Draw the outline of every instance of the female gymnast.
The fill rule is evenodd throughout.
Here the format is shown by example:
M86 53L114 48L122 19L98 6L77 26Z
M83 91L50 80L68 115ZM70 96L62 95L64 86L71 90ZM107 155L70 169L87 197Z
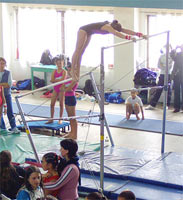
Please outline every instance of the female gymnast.
M71 72L72 78L73 80L77 81L79 80L80 72L80 67L82 56L84 52L90 41L92 35L95 34L112 34L123 39L130 40L131 40L134 42L136 42L136 38L130 36L137 36L146 39L147 37L141 33L126 29L122 27L120 23L119 24L117 20L113 20L113 22L111 23L107 21L103 22L94 23L83 26L79 29L77 37L76 47L72 57L72 64L71 69L72 67L72 74ZM122 32L126 34L124 34L120 33Z

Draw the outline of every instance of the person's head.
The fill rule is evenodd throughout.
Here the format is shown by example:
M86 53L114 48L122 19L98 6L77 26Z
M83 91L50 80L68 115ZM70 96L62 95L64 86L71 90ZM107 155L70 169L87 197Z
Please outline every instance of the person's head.
M119 24L117 20L113 20L113 22L111 24L112 28L118 31L118 32L122 32L122 27L120 23Z
M181 52L183 52L183 44L179 46L181 47L180 48Z
M107 200L107 198L100 193L98 192L93 192L89 194L88 194L86 198L84 199L87 200Z
M2 57L0 57L0 71L4 71L4 69L6 65L6 60Z
M78 149L78 145L76 141L72 139L65 139L60 142L61 149L60 149L62 157L67 158L65 159L70 159L74 158L77 154Z
M42 188L42 182L41 173L38 167L34 166L30 166L26 171L25 178L25 185L28 190L31 191L35 190L38 186L41 186Z
M124 191L119 194L119 195L117 200L136 200L135 194L131 191L127 190Z
M0 171L2 168L9 167L11 164L12 157L11 154L8 150L3 150L5 151L1 151L0 154Z
M131 94L132 98L135 98L137 96L137 92L138 93L136 88L132 88L131 90Z
M42 158L42 162L41 160L43 170L44 170L46 171L51 169L52 170L56 170L58 163L58 157L56 153L53 153L52 152L45 154Z
M55 63L57 67L58 68L62 68L64 66L64 62L65 60L63 55L61 55L55 58Z

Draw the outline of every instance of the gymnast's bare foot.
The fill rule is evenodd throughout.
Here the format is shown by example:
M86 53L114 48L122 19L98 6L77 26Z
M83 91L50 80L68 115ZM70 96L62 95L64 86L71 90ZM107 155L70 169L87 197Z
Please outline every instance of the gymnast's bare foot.
M53 123L53 120L50 120L45 123L45 124L49 124Z
M137 116L137 120L140 120L140 118L141 117Z
M128 113L126 116L127 121L128 120L130 119L130 115Z

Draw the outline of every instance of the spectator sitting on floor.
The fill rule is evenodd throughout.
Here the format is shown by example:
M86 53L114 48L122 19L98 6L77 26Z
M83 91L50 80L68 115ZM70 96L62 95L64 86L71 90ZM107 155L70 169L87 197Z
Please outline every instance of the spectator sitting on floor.
M17 200L34 200L40 198L40 199L45 197L42 187L42 179L40 171L38 167L34 166L30 166L26 171L25 178L25 184L19 191L17 195Z
M131 96L128 97L125 102L126 106L126 119L129 120L131 115L131 114L135 114L138 121L139 119L140 121L140 117L138 115L140 112L141 110L142 116L142 120L144 120L144 116L143 105L141 98L138 96L137 95L137 89L133 88L131 91Z
M77 157L78 146L75 140L71 139L65 139L60 142L61 148L60 150L62 158L66 159L65 160L65 164L62 159L58 166L57 170L58 170L60 177L57 181L53 182L45 183L44 185L44 189L52 191L59 190L58 193L58 198L63 200L70 199L74 199L72 200L78 199L78 183L80 183L80 172L78 160L79 160L78 155Z
M59 175L57 171L58 161L58 157L56 153L50 152L51 153L46 153L42 158L42 162L41 160L43 170L48 172L46 174L42 174L43 182L44 183L51 182L55 182L59 177ZM45 195L51 194L52 195L56 197L58 192L59 191L51 191L45 190Z
M8 198L15 199L18 191L24 182L25 170L20 167L15 165L14 167L11 161L12 159L11 153L9 151L5 150L0 152L0 189L1 193L8 197Z
M119 194L119 195L117 200L136 200L135 194L131 191L127 190L124 191Z
M107 200L107 198L102 194L98 192L93 192L89 194L85 197L85 200Z

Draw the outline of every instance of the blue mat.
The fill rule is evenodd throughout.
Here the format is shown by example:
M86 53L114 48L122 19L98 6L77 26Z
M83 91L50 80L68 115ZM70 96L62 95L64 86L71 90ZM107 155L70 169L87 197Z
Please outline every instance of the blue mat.
M111 114L105 113L109 126L114 127L131 129L138 130L153 132L157 133L161 133L162 129L162 120L148 119L143 120L139 120L139 121L134 118L127 120L124 116L120 115ZM48 106L44 106L25 104L21 104L23 110L25 114L32 116L41 117L50 117L50 107ZM182 136L183 134L183 123L180 122L166 121L166 133L169 134ZM92 118L90 123L96 125L100 124L100 122L98 118ZM80 116L89 114L87 113L89 112L85 111L77 110L76 114ZM16 104L14 103L13 102L13 107L14 113L18 114L18 109ZM59 117L59 109L57 106L55 109L55 117ZM88 123L88 119L80 119L77 121L81 122L85 122ZM66 111L64 111L64 116L67 116ZM99 114L95 112L94 114Z
M173 199L177 200L183 198L183 177L182 173L183 169L183 155L175 153L166 153L162 154L158 153L154 153L146 151L139 151L116 147L109 147L104 149L104 186L105 194L108 195L109 199L116 199L120 192L126 189L132 190L136 194L137 199L146 200L168 200L174 200ZM86 191L91 192L97 189L95 184L97 181L99 185L100 169L100 153L89 152L80 158L80 162L82 177L82 184L80 188L81 191ZM91 179L94 178L89 174L91 169L95 177L95 182ZM90 166L90 169L87 168Z
M36 121L38 122L34 121L36 122L28 122L28 125L30 129L37 128L43 128L52 130L54 136L54 132L56 131L56 134L60 134L60 128L62 132L65 132L65 128L67 127L69 131L69 127L70 123L68 122L62 122L62 124L59 124L58 121L54 121L53 123L47 124L46 125L46 121ZM24 125L22 124L23 125L18 125L17 128L20 128L18 129L22 130L24 129Z
M132 181L120 179L109 178L105 177L104 180L104 194L111 200L116 200L119 194L123 191L128 189L129 190L133 191L136 196L136 200L181 200L183 196L183 192L181 190L170 188L164 187L148 184ZM81 186L79 186L79 191L86 192L90 193L91 192L97 191L97 184L99 187L100 183L100 179L99 176L94 176L94 177L88 174L81 173Z
M109 147L104 149L104 159L105 161L104 172L107 177L118 179L125 179L127 180L162 186L183 190L183 177L182 173L183 169L183 155L175 153L163 153L165 154L154 153L147 151L140 151L127 149L116 147ZM80 162L82 167L81 171L85 173L89 173L88 164L92 170L95 174L99 175L100 167L100 153L90 152L81 157ZM85 164L87 160L87 165Z

